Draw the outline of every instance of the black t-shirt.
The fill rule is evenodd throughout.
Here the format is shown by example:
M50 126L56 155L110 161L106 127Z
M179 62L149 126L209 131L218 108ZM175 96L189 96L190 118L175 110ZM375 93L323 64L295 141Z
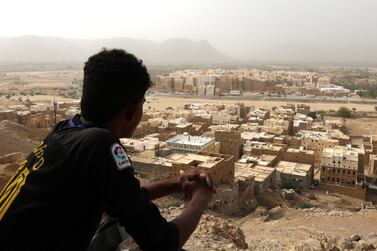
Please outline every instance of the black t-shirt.
M34 151L25 160L0 194L0 250L85 250L94 234L103 213L107 213L111 217L118 218L119 222L133 238L143 250L177 250L179 236L177 227L163 218L158 209L148 198L148 191L140 187L140 183L134 176L132 165L118 139L111 131L97 127L89 127L82 124L78 114L73 119L60 122L56 127Z

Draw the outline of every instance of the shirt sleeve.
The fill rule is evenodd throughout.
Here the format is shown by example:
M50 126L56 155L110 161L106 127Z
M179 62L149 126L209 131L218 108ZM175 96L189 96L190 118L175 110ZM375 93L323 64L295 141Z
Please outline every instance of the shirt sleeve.
M103 186L104 190L104 196L105 210L108 215L118 219L121 226L124 226L128 234L130 234L142 250L178 250L179 244L179 233L176 225L162 217L156 205L149 200L149 194L147 190L140 187L140 181L135 178L132 165L124 149L117 141L109 143L102 154L103 158L101 165L105 169L103 172L105 181Z

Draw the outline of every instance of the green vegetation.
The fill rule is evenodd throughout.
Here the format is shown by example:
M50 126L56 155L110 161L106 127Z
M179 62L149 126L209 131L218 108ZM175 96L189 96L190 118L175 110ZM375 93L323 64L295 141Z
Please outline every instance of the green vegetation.
M357 92L357 96L358 95L361 97L369 97L376 98L377 96L377 86L375 85L368 85L368 86L361 90Z
M338 111L337 112L337 116L345 118L347 118L351 117L352 113L351 114L351 110L346 107L340 107Z
M290 178L283 178L282 183L282 188L287 189L293 189L296 193L300 194L302 190L302 186L297 182Z
M370 71L367 69L338 69L338 70L331 72L332 77L330 83L342 86L347 89L353 91L357 91L357 93L360 97L373 98L377 98L377 73Z
M332 78L332 83L334 84L341 85L348 89L352 90L356 90L360 88L356 87L360 84L367 84L370 79L374 79L377 75L373 72L371 72L367 69L347 69L341 70L339 69L334 72L332 72L333 77Z
M312 112L314 111L310 112L307 114L307 116L312 118L315 119L317 118L317 116L316 112Z
M310 202L306 202L300 207L304 209L307 208L312 208L316 206Z

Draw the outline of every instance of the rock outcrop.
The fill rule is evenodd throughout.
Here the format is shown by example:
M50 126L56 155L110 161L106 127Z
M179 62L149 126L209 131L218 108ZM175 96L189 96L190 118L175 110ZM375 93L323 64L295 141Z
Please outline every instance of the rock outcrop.
M362 251L377 250L377 234L374 232L372 232L367 235L363 236L356 234L349 237L343 239L333 238L323 236L319 239L311 239L302 241L297 243L291 250L294 251L332 251L349 250Z
M0 157L0 192L6 184L7 182L13 175L19 166L21 162L25 160L26 155L23 153L19 152L16 152L8 154L1 156Z
M245 240L245 236L242 230L231 220L225 219L212 215L208 214L204 214L201 219L199 224L197 228L184 247L186 250L195 251L212 251L219 250L223 251L244 250L248 249L248 245ZM169 208L165 209L162 209L161 212L169 221L177 216L182 212L183 208Z

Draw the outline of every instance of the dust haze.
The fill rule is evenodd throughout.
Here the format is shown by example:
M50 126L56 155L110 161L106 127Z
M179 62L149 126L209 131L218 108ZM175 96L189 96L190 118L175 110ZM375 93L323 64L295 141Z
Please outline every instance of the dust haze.
M299 0L277 1L279 0L253 1L240 0L236 1L171 1L109 1L105 3L98 1L81 1L80 3L70 0L63 3L52 3L48 1L8 1L2 1L2 12L0 16L0 23L7 24L0 27L0 51L8 51L9 39L26 35L32 35L70 39L87 39L85 43L74 41L67 41L73 49L98 44L98 39L129 38L145 41L158 44L170 39L189 39L195 42L205 41L219 53L238 60L260 62L305 63L376 64L377 60L377 34L376 29L377 17L375 13L377 2L370 0L354 1L350 0L318 1ZM33 50L27 42L21 42L25 49ZM99 45L108 46L114 44L103 41ZM46 49L54 45L53 41L47 44ZM78 59L73 54L70 60Z

